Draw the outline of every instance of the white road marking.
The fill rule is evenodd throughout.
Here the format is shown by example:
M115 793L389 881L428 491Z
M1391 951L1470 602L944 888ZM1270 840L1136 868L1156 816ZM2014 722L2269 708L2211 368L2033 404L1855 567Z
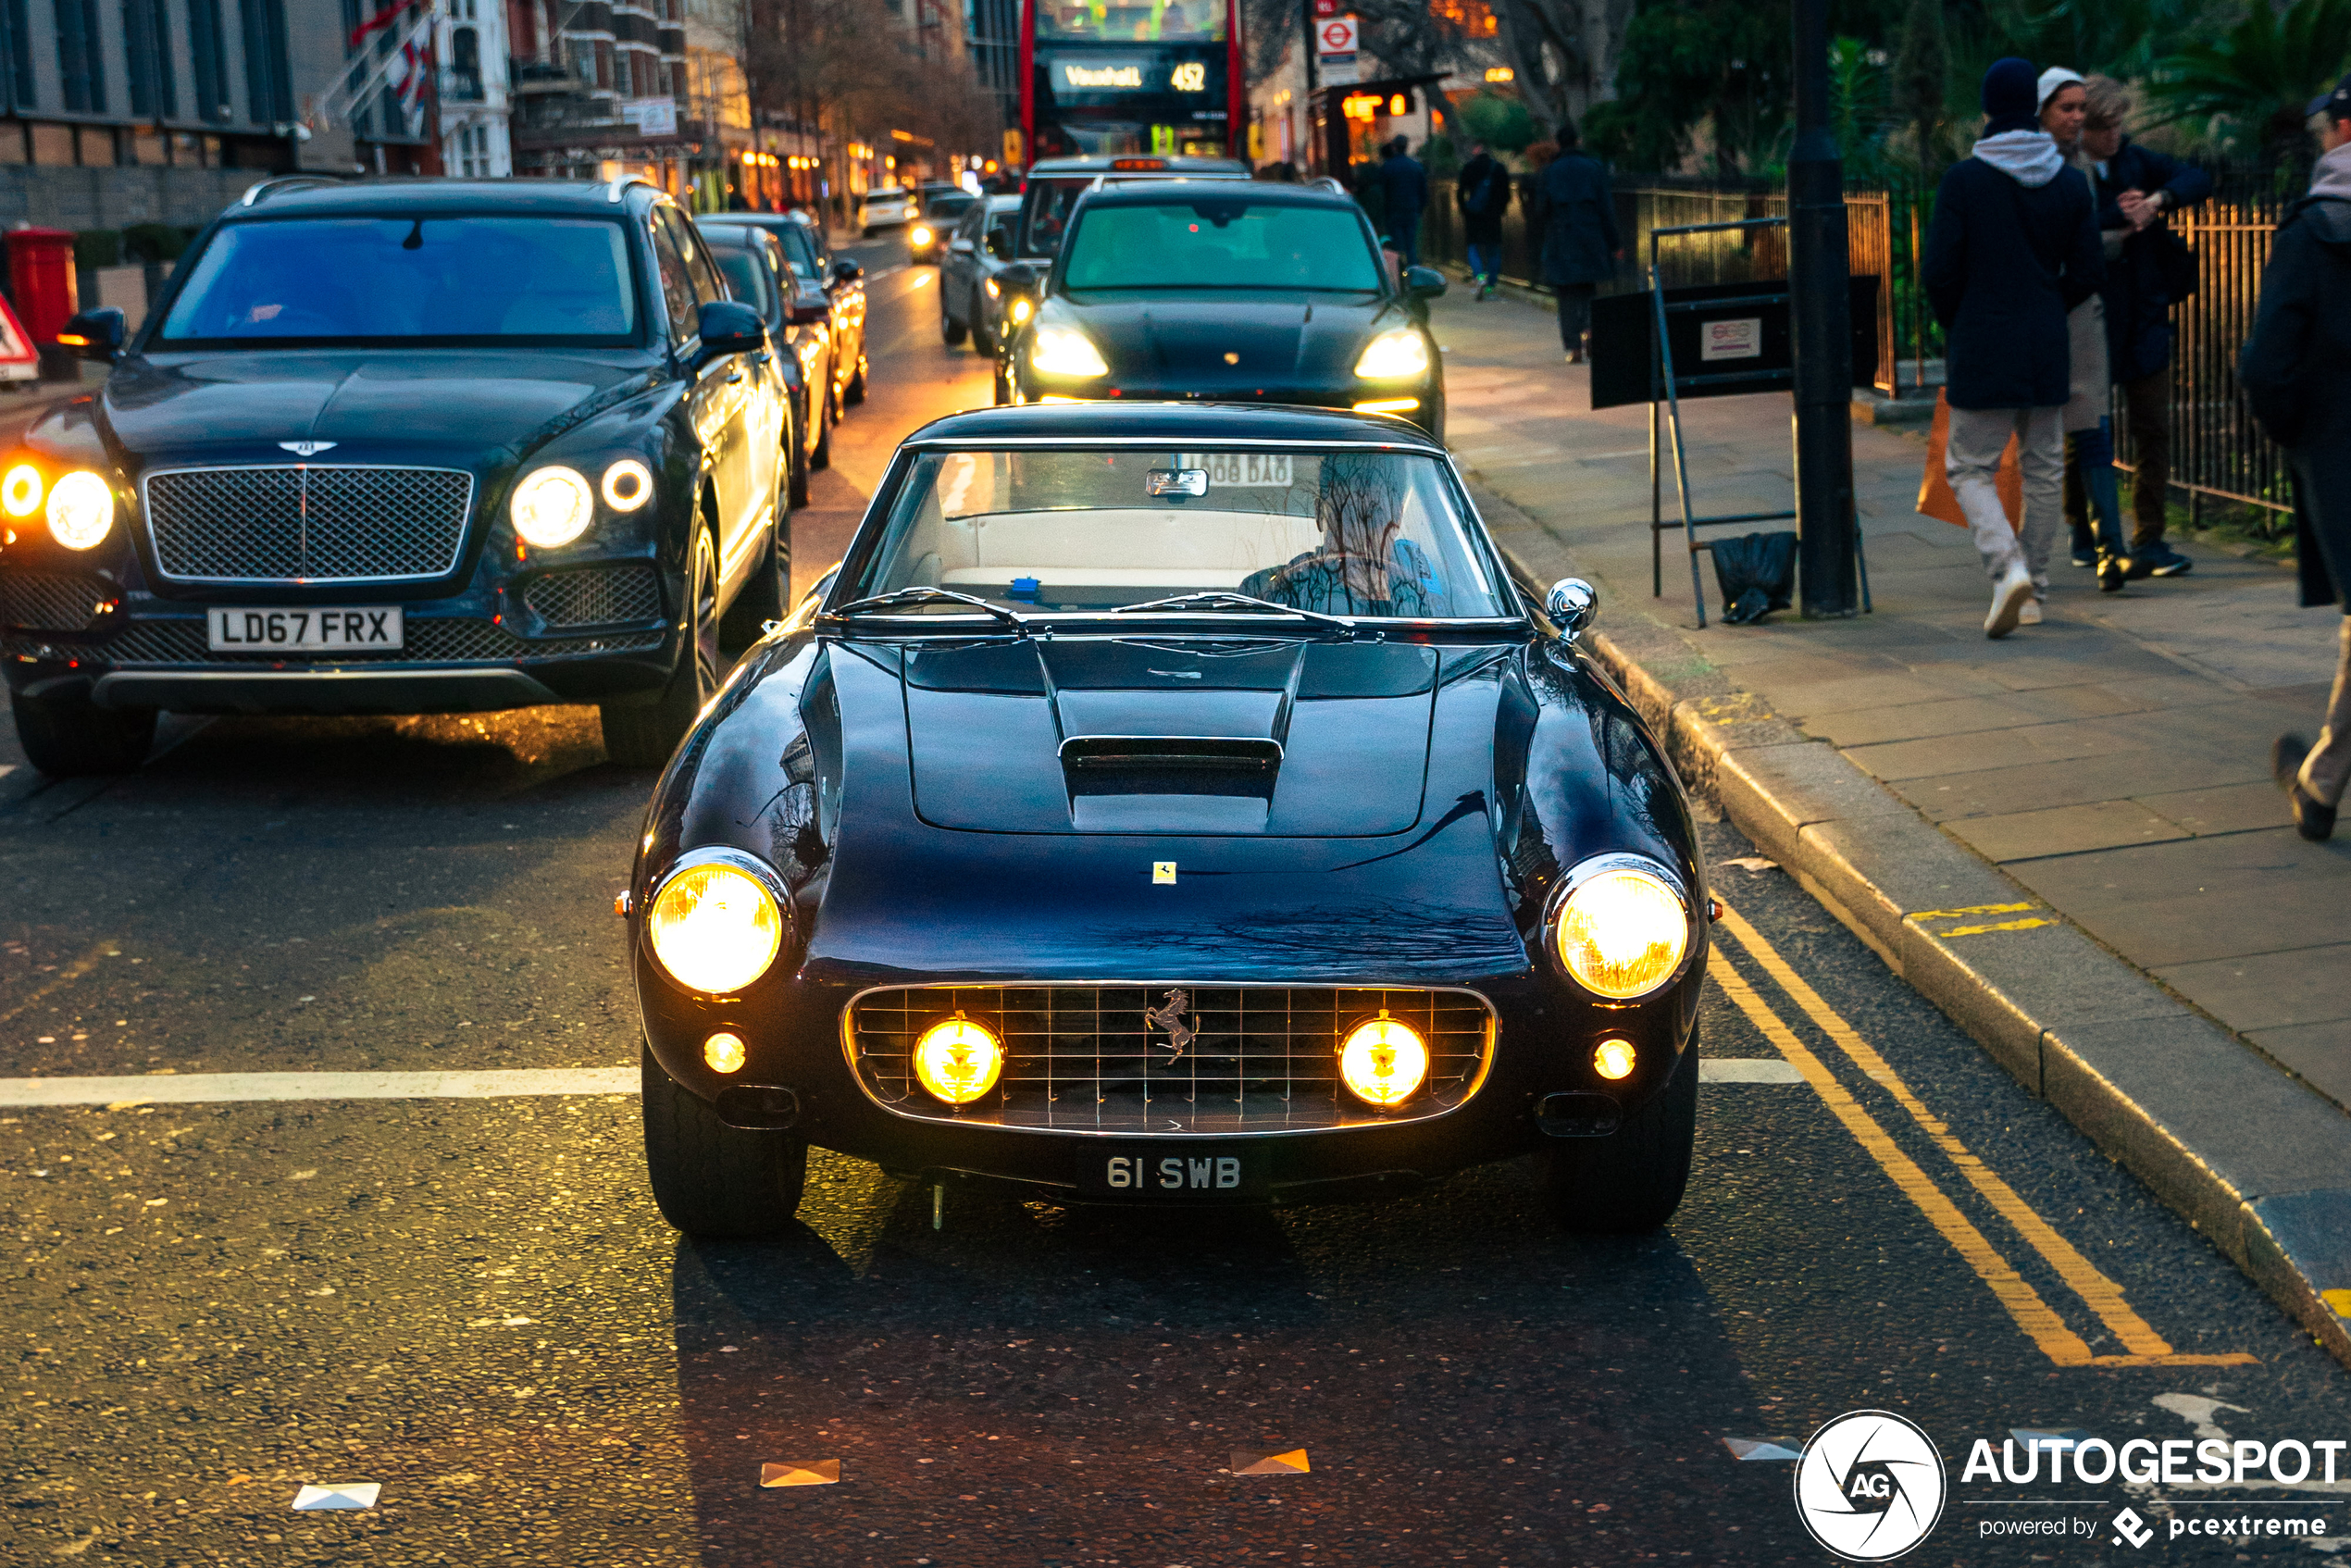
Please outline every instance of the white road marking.
M1804 1081L1794 1064L1783 1059L1700 1059L1700 1083L1798 1084Z
M429 1098L489 1098L540 1095L631 1095L640 1091L640 1068L619 1068L392 1072L296 1072L28 1078L0 1078L0 1104L14 1107L67 1105Z

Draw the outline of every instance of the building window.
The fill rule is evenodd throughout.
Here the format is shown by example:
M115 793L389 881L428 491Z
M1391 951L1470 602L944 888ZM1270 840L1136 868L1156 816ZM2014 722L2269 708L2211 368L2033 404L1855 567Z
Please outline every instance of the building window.
M66 108L72 112L103 113L106 107L102 58L102 42L97 0L55 0L58 60Z
M197 118L223 123L233 118L225 57L225 39L218 0L187 0L193 71L194 112Z
M31 111L36 105L28 0L0 0L0 89L5 89L18 113Z
M283 0L241 0L244 66L249 96L250 118L260 126L270 127L293 120L293 110Z
M172 51L164 0L123 0L122 9L131 112L141 118L178 118L179 108Z

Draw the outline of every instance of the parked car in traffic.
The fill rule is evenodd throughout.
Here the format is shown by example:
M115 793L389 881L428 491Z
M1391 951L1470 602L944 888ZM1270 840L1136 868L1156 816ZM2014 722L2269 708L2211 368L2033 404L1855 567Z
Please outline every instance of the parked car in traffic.
M1088 193L1110 186L1163 180L1249 180L1253 175L1249 165L1238 160L1189 156L1126 155L1039 159L1029 169L1022 193L1023 203L1014 240L1015 260L1050 262L1057 250L1077 202Z
M1013 233L1021 202L1018 196L1001 195L982 198L966 210L948 239L942 257L939 288L942 340L950 346L959 345L969 336L976 353L996 355L1009 305L996 279L1013 259ZM1015 313L1023 321L1034 304L1023 300Z
M1695 1024L1712 913L1692 817L1656 738L1576 642L1597 601L1574 579L1542 595L1512 579L1441 443L1398 421L1312 410L1102 403L960 414L920 429L898 452L836 577L756 647L656 787L623 904L645 1047L642 1110L652 1190L669 1222L693 1236L777 1236L791 1226L812 1143L935 1184L1059 1204L1239 1205L1389 1197L1479 1163L1542 1153L1552 1215L1580 1230L1639 1230L1664 1223L1685 1190L1698 1108Z
M1446 277L1433 268L1412 268L1398 281L1362 208L1347 198L1286 185L1156 182L1099 189L1076 206L1032 318L1012 342L1006 359L1010 401L1175 398L1312 405L1399 416L1442 439L1445 390L1441 356L1425 323L1425 300L1445 292Z
M709 245L733 296L758 308L779 352L771 356L770 370L780 376L790 413L787 491L792 507L807 504L811 468L828 465L831 425L838 410L831 377L830 305L821 289L794 273L784 256L783 243L774 233L757 228L726 223L718 214L696 218L696 227Z
M954 185L935 186L927 185L922 188L919 215L908 225L907 243L911 264L938 264L944 252L947 236L965 211L980 198Z
M608 751L629 766L659 764L717 690L722 620L750 633L785 609L790 541L782 493L790 414L777 379L759 369L773 345L758 310L731 297L708 247L675 202L645 181L330 180L299 177L258 183L199 235L136 332L114 308L82 312L68 330L108 370L103 386L44 413L0 465L0 652L19 732L33 765L55 775L122 770L145 755L158 712L345 714L484 711L557 703L598 704Z
M822 229L799 213L774 215L731 212L710 215L711 220L763 229L777 236L796 276L823 289L830 304L829 337L833 346L834 380L840 406L855 405L865 400L868 365L865 347L867 303L862 265L852 259L832 255Z
M904 225L914 216L915 203L911 193L902 187L889 186L870 190L858 199L856 221L865 235L870 238L884 228Z

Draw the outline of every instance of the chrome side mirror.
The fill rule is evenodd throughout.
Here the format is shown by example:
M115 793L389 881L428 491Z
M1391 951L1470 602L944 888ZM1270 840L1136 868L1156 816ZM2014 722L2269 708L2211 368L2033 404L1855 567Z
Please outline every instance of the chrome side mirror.
M1598 599L1597 590L1588 582L1579 578L1565 578L1555 582L1545 597L1545 611L1557 628L1560 641L1572 645L1597 616Z

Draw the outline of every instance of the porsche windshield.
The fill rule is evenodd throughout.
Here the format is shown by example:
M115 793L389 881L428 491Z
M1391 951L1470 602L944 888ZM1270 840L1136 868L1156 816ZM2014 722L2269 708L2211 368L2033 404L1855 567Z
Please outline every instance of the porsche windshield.
M1070 291L1186 288L1265 289L1366 292L1380 289L1379 261L1365 234L1356 207L1251 203L1243 198L1190 198L1142 205L1089 205L1079 212L1064 260L1064 285Z
M614 345L633 342L637 328L636 295L626 232L617 221L533 217L429 217L303 218L229 224L205 245L164 323L160 339L169 344L280 342L292 340L392 342L426 340Z
M1516 613L1464 521L1449 477L1435 458L1393 453L1094 451L982 451L920 456L899 495L883 539L854 588L836 592L836 604L909 590L941 589L1020 613L1106 613L1186 595L1198 614L1251 613L1231 594L1311 614L1418 619L1503 617ZM947 598L909 593L886 609L910 616L977 613Z

